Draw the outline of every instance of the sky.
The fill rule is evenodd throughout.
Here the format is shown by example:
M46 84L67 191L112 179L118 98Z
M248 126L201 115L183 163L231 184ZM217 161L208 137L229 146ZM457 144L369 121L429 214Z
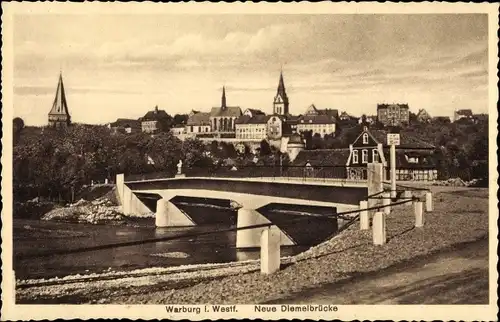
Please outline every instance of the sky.
M452 116L454 110L469 108L476 113L486 113L488 109L488 22L486 14L410 14L388 15L383 14L357 15L342 14L312 15L285 14L279 15L236 14L216 15L162 14L121 15L67 15L46 14L42 15L15 15L14 20L14 115L23 118L27 125L45 125L53 102L60 70L63 76L69 110L74 122L103 124L121 118L138 118L157 105L172 115L196 110L209 111L212 106L220 106L221 88L226 86L227 105L258 109L270 114L282 68L292 114L302 114L311 103L320 108L332 108L358 116L362 114L375 115L377 103L408 103L413 113L424 107L432 116Z

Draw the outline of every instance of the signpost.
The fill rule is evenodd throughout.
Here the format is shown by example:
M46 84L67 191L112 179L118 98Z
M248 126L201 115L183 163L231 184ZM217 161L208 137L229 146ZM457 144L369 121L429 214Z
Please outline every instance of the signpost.
M387 136L387 144L390 145L390 166L391 172L390 170L391 176L391 198L396 198L396 145L400 145L400 134L398 133L388 133Z

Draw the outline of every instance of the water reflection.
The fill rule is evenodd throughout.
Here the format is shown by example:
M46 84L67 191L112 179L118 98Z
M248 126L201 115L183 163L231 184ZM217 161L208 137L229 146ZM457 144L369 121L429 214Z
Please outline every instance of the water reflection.
M260 259L260 249L242 250L236 250L236 231L202 235L180 239L86 252L57 256L19 260L17 256L21 255L45 253L57 250L64 250L101 245L190 234L225 229L234 226L234 215L229 221L221 220L218 224L176 228L155 228L153 219L129 226L80 224L30 220L14 220L14 268L16 272L16 278L22 279L31 278L44 278L74 274L82 274L112 270L127 270L151 267L164 267L190 264L213 263L220 263L253 259ZM283 247L281 251L283 257L302 251L308 247ZM207 216L206 209L201 209L196 216ZM226 209L217 214L220 218L229 213Z

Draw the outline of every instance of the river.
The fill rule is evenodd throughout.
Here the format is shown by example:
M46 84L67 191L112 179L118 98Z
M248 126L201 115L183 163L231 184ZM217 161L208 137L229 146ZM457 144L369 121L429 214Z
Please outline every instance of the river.
M181 239L170 241L152 243L95 251L45 257L21 259L17 256L45 253L58 250L68 250L77 248L163 237L169 236L228 228L228 224L205 225L193 227L177 228L155 228L153 219L145 219L139 220L132 225L98 225L35 220L16 220L14 222L14 268L17 279L59 277L75 274L86 274L95 272L131 270L140 268L178 266L186 264L219 263L251 259L258 259L260 255L259 250L240 251L235 248L236 238L236 232L228 232ZM292 255L309 248L304 246L282 247L282 256Z

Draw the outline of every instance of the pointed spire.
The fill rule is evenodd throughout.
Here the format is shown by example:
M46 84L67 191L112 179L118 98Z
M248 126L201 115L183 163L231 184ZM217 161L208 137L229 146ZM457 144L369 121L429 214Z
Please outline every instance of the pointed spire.
M221 107L222 109L226 109L226 99L225 90L225 86L223 86L222 94L221 103Z
M57 88L55 97L52 108L49 113L49 123L53 122L58 123L65 123L69 124L70 120L70 116L67 104L65 93L64 85L62 77L62 70L60 73Z
M283 77L283 73L281 69L280 73L280 77L278 87L278 95L279 93L282 97L285 96L286 96L286 92Z

